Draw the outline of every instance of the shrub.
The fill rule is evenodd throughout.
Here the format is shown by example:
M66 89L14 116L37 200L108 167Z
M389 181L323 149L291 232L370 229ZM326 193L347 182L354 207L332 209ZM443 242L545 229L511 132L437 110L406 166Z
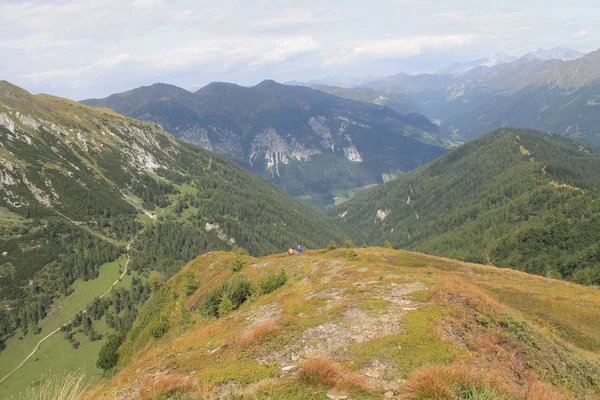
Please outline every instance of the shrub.
M193 273L188 272L186 278L186 285L185 296L188 297L192 295L198 289L199 285L195 282Z
M223 315L221 312L225 312L226 308L230 310L226 312L229 312L236 309L252 295L252 286L250 281L247 277L239 276L232 280L225 282L209 291L200 304L200 311L202 315L216 318ZM232 306L226 304L231 300ZM222 307L221 305L225 300L225 303Z
M347 239L344 244L344 247L347 248L354 248L355 246L353 242L351 241L353 240Z
M232 262L230 265L231 270L234 272L239 272L244 266L244 265L240 257L236 257Z
M328 250L332 250L337 249L338 246L337 246L336 242L332 240L333 241L330 241L327 248Z
M160 288L161 284L161 277L159 272L154 270L150 272L150 273L148 281L148 284L152 292L155 292Z
M218 317L218 309L223 295L228 289L227 282L214 288L207 293L203 299L200 305L200 311L202 315L207 316L214 317Z
M235 309L235 305L231 299L228 293L223 293L219 304L218 311L218 317L222 317L226 315Z
M393 248L393 247L392 243L386 240L383 245L384 248Z
M270 293L279 288L285 284L287 280L287 276L285 270L282 269L279 273L272 274L266 277L260 284L261 293L266 294Z
M353 249L346 254L346 259L349 261L354 261L359 259L358 255Z
M150 334L155 338L159 338L163 336L168 330L170 326L168 319L165 317L160 317L155 319L149 324L149 326Z
M97 367L104 370L109 370L116 366L119 358L118 349L125 337L124 333L117 335L111 335L108 339L103 345L100 350L98 358L96 362Z
M235 310L245 301L252 295L252 285L250 281L247 277L239 276L233 279L229 287L228 294L231 299L235 305Z

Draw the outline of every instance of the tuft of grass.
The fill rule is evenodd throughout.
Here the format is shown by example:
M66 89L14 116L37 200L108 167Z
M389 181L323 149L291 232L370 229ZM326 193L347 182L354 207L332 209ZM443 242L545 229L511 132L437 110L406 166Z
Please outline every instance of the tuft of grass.
M321 356L307 359L302 365L298 373L298 380L303 383L314 386L326 386L344 390L357 390L361 392L368 392L374 390L367 381L366 377L359 373L345 369L342 365L337 363L326 357Z
M332 386L336 384L342 374L341 367L336 363L325 357L317 357L308 359L304 362L298 374L298 378L311 385L321 385Z
M72 373L65 376L58 375L54 375L47 379L41 379L41 383L36 387L26 389L25 394L19 397L23 400L78 400L87 389L89 385L86 380L85 375L77 373Z
M270 335L278 331L280 327L273 321L265 321L257 326L249 332L240 338L236 344L238 348L245 348L251 345L260 341L268 335Z
M140 383L140 391L139 395L142 400L154 400L170 398L174 395L188 390L192 387L188 378L178 375L161 375L159 376L148 377Z
M421 399L467 399L490 400L510 400L514 399L509 394L509 388L503 383L500 375L491 371L482 371L473 366L454 364L452 365L439 365L424 367L414 373L402 388L402 394L401 398L408 399L416 398Z

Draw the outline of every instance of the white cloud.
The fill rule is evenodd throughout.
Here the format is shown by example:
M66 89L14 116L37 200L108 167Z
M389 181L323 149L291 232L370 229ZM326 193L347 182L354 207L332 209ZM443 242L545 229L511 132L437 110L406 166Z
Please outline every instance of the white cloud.
M403 37L392 37L376 38L368 40L362 40L355 43L347 44L343 50L336 55L325 59L325 63L329 65L354 63L368 58L372 59L413 57L428 51L437 50L445 50L458 48L470 44L475 40L475 36L471 35L435 35L437 36Z
M75 98L107 95L109 91L119 91L160 80L186 87L215 80L228 80L243 84L254 83L267 78L304 80L320 76L392 74L406 69L415 70L437 69L447 63L490 55L500 51L523 53L542 47L565 46L588 52L598 46L594 39L600 36L600 7L590 1L567 4L560 0L530 0L489 2L466 0L375 0L370 2L265 0L251 1L229 0L0 0L0 76L35 92L42 91Z

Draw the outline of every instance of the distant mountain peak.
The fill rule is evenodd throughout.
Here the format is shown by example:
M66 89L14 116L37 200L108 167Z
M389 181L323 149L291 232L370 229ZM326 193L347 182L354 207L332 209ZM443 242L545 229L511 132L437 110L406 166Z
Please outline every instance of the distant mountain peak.
M514 62L517 58L504 52L500 52L490 57L478 59L462 63L455 63L436 71L436 74L443 75L452 75L456 76L465 74L476 68L481 67L491 68L503 64Z
M584 56L584 54L578 51L569 48L563 47L554 47L556 48L547 49L539 48L535 51L526 54L525 57L529 57L538 59L543 60L550 60L554 59L558 60L567 61L575 60Z
M515 57L511 55L504 52L500 52L492 56L487 58L481 65L487 67L493 67L501 64L510 63L517 60L517 57Z

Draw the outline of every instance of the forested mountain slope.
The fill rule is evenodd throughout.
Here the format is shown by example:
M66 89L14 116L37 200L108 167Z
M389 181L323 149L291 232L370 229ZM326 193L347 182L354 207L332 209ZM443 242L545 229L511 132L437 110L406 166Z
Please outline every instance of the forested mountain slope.
M311 252L294 257L276 255L258 259L217 252L199 257L168 281L147 303L121 347L110 352L118 359L117 373L86 393L85 399L147 399L151 398L196 399L443 399L554 400L593 399L600 395L600 312L599 290L523 273L403 251L379 248L349 249ZM231 270L235 264L242 266L236 273Z
M299 203L280 189L221 156L175 139L155 124L134 120L107 109L96 108L48 95L33 95L6 82L0 82L0 323L0 344L13 335L28 338L32 335L44 336L40 322L57 312L51 305L58 299L69 299L75 282L92 280L98 277L104 265L119 260L121 270L127 265L145 289L149 271L157 270L165 280L193 257L210 250L225 250L240 246L256 256L282 251L299 243L309 247L322 247L334 238L341 239L342 235L319 210ZM124 312L134 313L136 307L125 309L116 305L116 317L125 320ZM142 301L148 296L140 294L135 301ZM14 336L7 346L18 342ZM93 338L93 328L85 331Z
M84 100L86 104L108 107L135 118L156 122L176 137L223 154L275 183L295 196L304 196L304 200L321 205L330 204L333 197L366 185L383 182L389 178L412 169L444 153L439 128L422 116L402 115L384 106L346 99L304 87L283 85L270 80L251 87L244 87L227 83L212 83L194 93L170 85L158 84L112 95L104 99Z
M406 248L449 257L513 268L536 274L565 278L588 284L600 284L600 265L597 260L600 252L600 148L552 135L532 131L504 129L486 135L454 150L431 163L357 197L332 211L360 240L370 243L382 243L387 239L396 247Z

